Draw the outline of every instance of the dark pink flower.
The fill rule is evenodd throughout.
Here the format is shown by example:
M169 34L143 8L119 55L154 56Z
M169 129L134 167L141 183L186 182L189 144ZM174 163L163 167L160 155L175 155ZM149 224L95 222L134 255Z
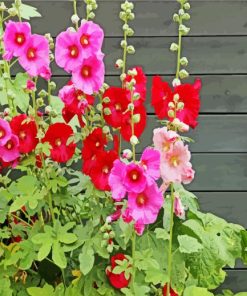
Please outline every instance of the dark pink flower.
M19 146L19 140L17 136L12 134L10 138L6 143L5 145L0 147L0 151L1 159L5 162L11 162L15 160L20 157Z
M11 138L11 134L12 134L10 126L8 122L3 119L0 118L0 146L1 146L5 145L10 138Z

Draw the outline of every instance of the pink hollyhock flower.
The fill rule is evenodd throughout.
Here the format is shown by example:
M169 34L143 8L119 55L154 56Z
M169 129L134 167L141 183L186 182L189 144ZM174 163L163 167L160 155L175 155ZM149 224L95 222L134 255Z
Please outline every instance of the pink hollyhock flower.
M174 206L174 212L176 216L182 219L185 219L185 211L180 198L179 194L176 192L173 194L175 195Z
M118 159L114 161L113 167L109 176L109 177L108 181L111 189L113 199L118 201L123 199L125 197L126 193L126 189L123 183L123 180L126 174L126 164L125 164Z
M140 220L139 220L134 224L134 228L137 234L140 236L142 235L145 229L145 224Z
M32 91L36 89L36 85L35 82L34 82L31 80L27 80L26 85L26 90L28 90Z
M20 156L19 149L19 140L17 136L12 134L10 138L6 143L5 145L0 147L0 151L1 159L5 162L11 162L15 160Z
M5 53L4 58L7 60L11 60L13 56L17 57L23 54L23 51L25 47L28 42L31 35L31 28L29 23L25 22L17 22L9 21L6 25L6 26L3 38L5 50Z
M35 34L31 36L30 36L24 49L22 53L19 58L19 62L21 66L25 69L30 76L34 77L44 73L44 69L48 69L50 60L49 59L49 45L48 40L44 37L40 35Z
M85 93L89 95L93 94L93 92L97 92L102 86L104 81L105 68L104 64L102 60L96 56L90 56L90 57L83 60L77 68L73 71L72 76L72 80L75 85L75 87L81 90Z
M166 126L161 128L158 128L154 129L153 133L153 137L154 147L160 151L161 153L170 151L173 144L178 138L179 137L177 133L173 131L168 131Z
M182 176L182 181L184 184L188 184L191 183L194 178L195 172L192 168L192 166L190 162L187 167L185 169Z
M82 52L77 32L72 32L68 30L64 32L62 32L58 35L56 39L55 54L55 59L58 66L65 69L65 71L70 72L74 70L81 61L82 59Z
M123 221L126 223L129 223L133 221L133 217L131 216L131 212L129 208L126 208L124 212L122 214Z
M161 168L161 176L163 179L165 183L174 182L181 183L183 180L183 176L185 173L188 167L191 167L190 161L191 155L188 149L188 145L185 146L182 141L179 141L173 144L173 148L168 152L162 155Z
M126 164L125 173L125 174L122 180L124 186L126 190L126 191L131 192L138 193L142 192L145 188L147 183L147 179L144 168L142 166L135 163L131 163L127 165Z
M155 182L150 186L146 186L143 191L142 191L138 193L130 192L128 195L128 207L130 211L130 214L134 220L135 221L145 225L148 224L154 223L156 221L158 214L160 210L163 205L163 197L161 192Z
M152 148L146 148L143 153L141 157L140 161L145 170L147 175L152 179L150 180L155 180L159 179L160 175L160 153L159 151Z
M51 79L52 74L51 70L49 66L47 67L48 66L43 66L40 70L40 75L39 73L40 77L41 77L47 81Z
M0 146L1 146L5 145L10 138L11 138L11 134L12 134L10 126L8 122L0 118Z
M115 212L111 214L111 215L106 218L106 220L109 224L110 223L114 221L116 221L121 217L122 211L121 211L122 209L122 205L117 205L116 208Z
M104 33L101 27L91 21L85 21L87 22L82 22L82 23L77 33L79 37L79 42L82 48L83 48L82 52L84 57L88 57L92 55L93 54L94 55L101 52L101 49L104 37Z

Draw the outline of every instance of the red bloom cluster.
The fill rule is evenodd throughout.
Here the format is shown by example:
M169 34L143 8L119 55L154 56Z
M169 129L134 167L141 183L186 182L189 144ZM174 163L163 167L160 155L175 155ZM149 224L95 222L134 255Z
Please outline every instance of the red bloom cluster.
M83 171L85 174L90 176L92 181L97 189L101 190L110 191L110 188L108 182L108 178L111 170L113 166L113 162L119 157L115 149L109 151L105 151L105 147L107 143L106 135L103 132L102 128L96 128L83 142L84 145L82 151L83 167Z
M119 274L115 274L112 272L114 268L118 265L116 261L122 261L126 259L127 259L124 254L120 253L111 257L111 266L108 266L106 270L106 274L112 286L117 289L121 289L126 287L129 285L130 279L131 278L127 279L124 272L123 272Z
M110 110L109 114L104 114L105 121L114 128L119 129L122 136L126 141L129 141L132 135L131 126L131 111L127 108L131 102L131 95L130 91L125 88L127 82L130 82L133 76L127 75L124 81L124 88L116 87L111 87L106 90L104 94L104 100L103 107L106 111L106 108ZM140 97L139 99L134 101L134 115L140 114L140 118L139 122L135 123L134 128L134 132L135 136L140 137L144 130L146 125L146 111L144 105L146 94L146 77L141 67L136 67L137 74L135 77L136 82L135 87L135 93L138 93Z
M156 76L153 80L152 91L152 105L154 108L155 112L159 119L168 118L171 122L174 118L169 117L168 111L170 110L169 103L173 103L175 94L177 96L178 102L184 103L184 107L176 112L176 117L186 124L194 128L198 125L197 119L199 114L200 106L200 97L201 81L197 80L192 84L187 84L189 83L179 85L171 89L167 82L163 82L160 76Z

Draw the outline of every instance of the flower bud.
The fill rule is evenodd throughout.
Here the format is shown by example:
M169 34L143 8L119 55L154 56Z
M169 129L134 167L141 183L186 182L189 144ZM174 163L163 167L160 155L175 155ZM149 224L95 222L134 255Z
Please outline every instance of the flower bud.
M169 102L168 106L170 109L174 109L175 107L174 103L173 102Z
M124 40L122 40L120 44L122 48L125 48L127 46L127 42Z
M189 10L191 7L189 3L188 2L184 4L184 9Z
M181 85L181 83L180 79L176 78L174 79L173 79L172 83L173 87L175 87Z
M123 158L127 159L131 159L133 155L132 151L130 149L127 149L123 150L123 155L122 153Z
M177 107L178 110L183 110L184 108L184 103L182 102L178 102Z
M90 12L88 15L89 20L90 19L94 19L95 17L95 13L94 12Z
M182 69L181 71L180 69L179 76L182 80L183 79L188 77L189 75L189 73L184 69Z
M134 46L130 45L127 47L127 50L128 54L134 54L135 53L135 49Z
M135 14L134 13L130 13L129 16L129 20L134 20L135 16Z
M51 80L50 85L51 90L55 90L56 88L56 84L53 80L52 82Z
M132 76L136 76L138 74L136 68L134 68L129 70L128 71L128 75Z
M111 115L111 110L108 108L104 108L104 114L107 115Z
M7 8L4 3L5 2L1 2L0 5L0 12L6 11L7 9Z
M170 109L168 112L168 116L172 118L176 117L175 116L175 112L174 111Z
M43 89L37 94L42 98L43 98L47 96L49 94Z
M129 104L128 105L128 110L130 111L134 110L134 105L135 104L131 103Z
M78 23L80 20L79 16L77 14L73 14L71 18L71 20L73 24L78 24Z
M190 30L191 29L182 24L179 25L179 30L183 35L187 35L189 32Z
M190 20L190 14L186 13L182 16L183 21L184 20Z
M110 128L108 126L104 126L103 129L103 133L105 134L109 134L110 132Z
M110 103L110 98L108 97L104 97L102 101L104 103Z
M109 244L107 247L107 251L108 253L112 253L113 251L113 244Z
M123 66L123 60L122 59L118 59L115 64L115 67L121 69Z
M179 22L180 19L178 14L175 13L173 16L173 21L175 22Z
M37 102L37 106L40 107L44 105L44 100L42 98L38 98L36 102Z
M14 8L9 8L8 11L9 15L12 16L12 17L17 15L17 10Z
M134 30L131 28L129 28L126 33L127 33L127 36L130 37L134 35Z
M130 139L131 146L132 145L134 146L137 145L139 142L138 138L134 135L132 135Z
M124 73L120 75L120 80L123 81L126 79L126 74Z
M46 114L50 114L52 110L52 107L48 105L48 106L45 107L45 112Z
M122 27L123 31L127 31L129 28L129 26L126 22Z
M105 234L104 232L103 238L106 240L110 239L109 238L109 234L106 232Z
M188 64L188 59L186 57L182 57L180 60L180 64L183 66L187 66Z
M134 114L133 117L133 121L135 124L140 122L141 117L140 114Z
M179 9L179 15L182 16L184 15L185 11L183 9Z
M174 102L178 102L180 98L179 95L180 94L175 94L173 97Z
M178 48L178 44L174 43L172 43L170 47L170 50L173 52L177 51L179 47Z
M133 96L133 100L135 101L140 99L140 94L138 93L134 93Z
M10 108L5 108L4 111L4 116L8 116L10 113Z
M101 104L97 104L96 106L97 110L101 112L103 108L103 105Z

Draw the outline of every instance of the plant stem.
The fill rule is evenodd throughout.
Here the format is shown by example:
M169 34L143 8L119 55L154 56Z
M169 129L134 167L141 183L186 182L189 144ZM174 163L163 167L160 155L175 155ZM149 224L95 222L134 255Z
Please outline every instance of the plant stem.
M74 15L77 15L77 0L73 0L73 3ZM78 29L78 21L75 25L76 29L77 31Z
M178 42L177 60L176 76L177 80L179 78L180 66L181 55L182 45L182 33L179 29ZM179 22L179 27L182 23L182 18L180 15ZM182 10L183 6L181 3L181 8Z
M172 265L172 245L173 235L174 217L174 190L173 183L171 183L171 203L170 220L170 235L169 242L168 259L168 277L169 281L167 285L167 289L166 296L170 296L171 281Z
M134 295L135 291L134 290L135 276L136 269L135 266L135 258L136 242L136 234L134 229L133 228L132 241L132 272L131 285L131 289Z
M127 56L127 33L125 29L124 34L124 43L125 43L123 51L123 61L122 74L125 74L126 70ZM124 81L122 81L122 87L124 87ZM127 21L125 21L125 24L127 24Z

